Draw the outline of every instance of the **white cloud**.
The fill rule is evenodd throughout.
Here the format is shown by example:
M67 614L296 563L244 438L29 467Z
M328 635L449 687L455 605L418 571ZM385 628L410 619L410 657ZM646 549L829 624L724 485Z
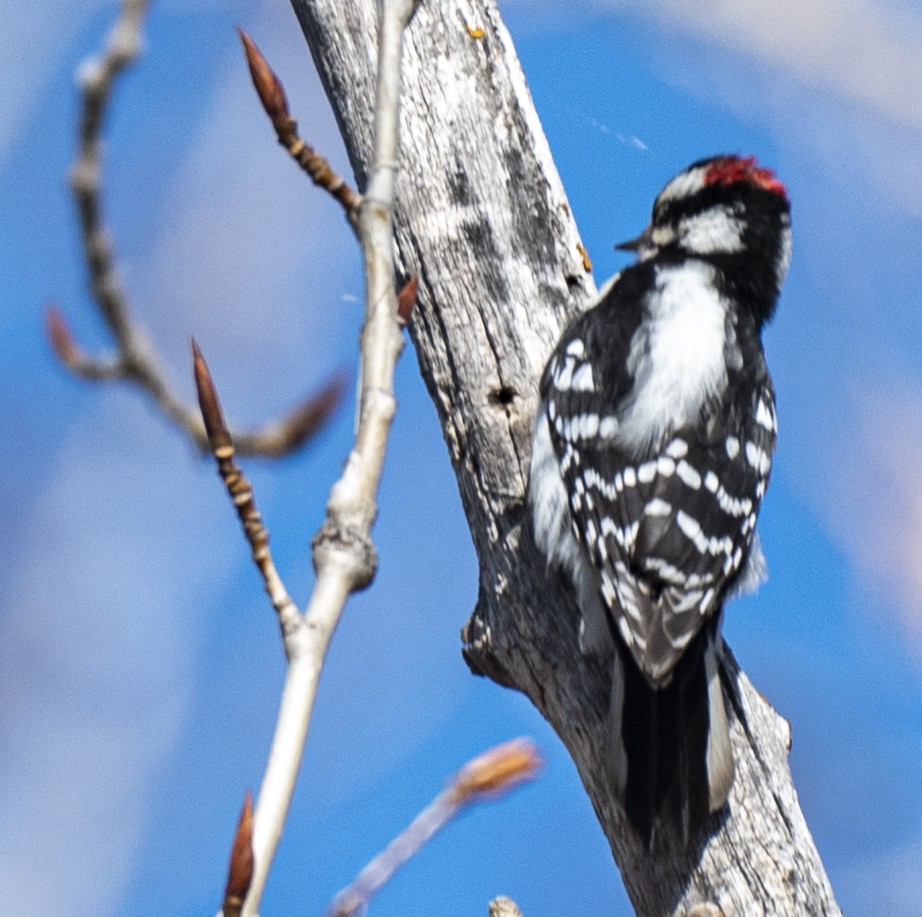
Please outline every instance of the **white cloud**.
M916 659L922 663L922 476L919 472L919 457L922 453L922 391L905 383L884 384L866 378L856 397L849 424L818 445L821 460L816 466L825 472L808 483L809 493L831 533L846 554L865 593L880 596L877 603L898 614L887 621L897 624L908 640Z
M760 0L743 4L725 0L691 4L660 0L651 5L624 4L655 17L672 40L657 51L659 64L689 92L719 103L774 130L783 148L799 147L824 169L829 178L855 195L882 193L894 208L916 215L922 214L922 190L916 178L922 170L922 93L918 92L918 75L922 70L922 16L892 5L859 0L848 3L832 0L802 5L792 0ZM605 8L622 4L599 2Z
M647 51L656 59L657 70L690 94L725 107L773 131L783 151L804 151L833 181L853 195L884 195L891 206L914 215L922 215L922 189L916 177L922 172L922 93L919 89L922 66L922 14L910 6L876 0L819 0L810 4L792 0L704 0L694 3L676 0L583 0L575 12L602 14L623 11L655 22L661 34ZM556 13L534 16L529 2L529 24L560 28L565 20Z
M922 96L918 91L918 76L922 68L922 17L917 12L872 0L817 0L808 4L793 0L706 0L692 4L679 0L657 0L642 3L625 0L596 0L597 8L630 8L658 18L665 28L687 30L703 43L718 44L756 59L807 84L824 87L870 107L894 121L922 128Z
M0 798L5 799L0 859L5 911L12 914L97 915L112 913L131 874L149 815L150 796L159 772L183 728L192 687L202 601L224 566L209 535L213 518L226 508L214 500L195 499L186 448L163 434L134 395L109 396L76 422L43 482L36 481L24 537L7 558L12 573L0 628L0 666L4 687L0 697ZM189 557L196 558L196 574L189 573Z
M111 5L110 0L96 0L89 2L75 1L56 3L52 11L46 6L26 0L8 0L4 4L4 27L0 32L0 167L2 167L10 148L37 110L39 98L61 66L63 53L100 8Z

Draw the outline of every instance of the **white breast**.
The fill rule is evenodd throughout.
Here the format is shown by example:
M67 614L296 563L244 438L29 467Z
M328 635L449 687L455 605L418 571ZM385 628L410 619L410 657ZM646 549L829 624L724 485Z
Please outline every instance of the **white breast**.
M727 304L717 291L713 268L706 263L693 260L678 266L656 268L656 285L644 304L648 318L634 334L628 358L628 368L635 378L635 385L624 412L618 438L628 448L640 453L660 444L674 430L697 419L705 402L722 392L727 382L725 357L727 328Z

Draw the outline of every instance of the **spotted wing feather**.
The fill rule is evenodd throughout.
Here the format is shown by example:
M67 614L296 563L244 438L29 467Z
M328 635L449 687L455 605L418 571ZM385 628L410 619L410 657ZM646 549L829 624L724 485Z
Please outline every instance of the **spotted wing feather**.
M553 359L546 382L549 427L567 490L576 537L586 547L600 573L603 601L639 667L653 683L667 683L672 668L705 621L719 610L725 594L745 564L752 543L757 513L767 482L776 435L773 389L766 373L746 388L736 379L735 397L724 399L722 412L705 411L698 424L673 431L641 459L627 455L617 441L617 403L600 414L598 393L573 382L589 378L575 346L568 355L565 343L558 351L557 382L562 359L570 362L561 387L555 384Z

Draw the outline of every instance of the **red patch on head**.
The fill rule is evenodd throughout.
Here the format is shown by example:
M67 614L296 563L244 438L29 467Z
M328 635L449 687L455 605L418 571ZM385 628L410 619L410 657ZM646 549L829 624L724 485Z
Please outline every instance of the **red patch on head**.
M704 177L705 186L714 184L729 185L739 182L748 182L762 189L776 193L786 198L786 190L782 182L778 180L772 170L758 165L754 156L744 158L730 157L719 159L712 163L707 170Z

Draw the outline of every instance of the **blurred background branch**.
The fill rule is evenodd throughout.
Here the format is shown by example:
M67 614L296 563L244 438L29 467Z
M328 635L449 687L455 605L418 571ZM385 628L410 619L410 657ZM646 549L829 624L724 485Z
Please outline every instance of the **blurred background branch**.
M103 216L102 133L117 80L121 73L136 60L141 47L144 16L150 0L122 0L120 12L100 55L88 58L81 63L77 77L82 99L78 133L78 155L71 169L71 185L77 204L84 254L92 297L116 344L116 354L104 357L90 356L75 340L59 307L49 306L46 311L46 331L52 347L62 364L78 377L91 381L128 381L147 393L161 412L188 435L201 451L207 450L207 437L199 412L176 393L156 348L132 316L126 292L120 280L113 242ZM303 400L283 416L254 429L232 431L238 453L278 457L300 449L323 426L340 403L345 390L345 374L332 375L319 391Z
M326 917L354 917L365 912L373 896L392 878L396 871L418 852L433 836L469 805L484 801L495 800L522 783L536 778L542 762L534 744L530 739L518 738L487 750L467 763L425 809L421 811L408 827L365 867L350 885L338 893ZM512 917L513 912L507 910L506 917Z

